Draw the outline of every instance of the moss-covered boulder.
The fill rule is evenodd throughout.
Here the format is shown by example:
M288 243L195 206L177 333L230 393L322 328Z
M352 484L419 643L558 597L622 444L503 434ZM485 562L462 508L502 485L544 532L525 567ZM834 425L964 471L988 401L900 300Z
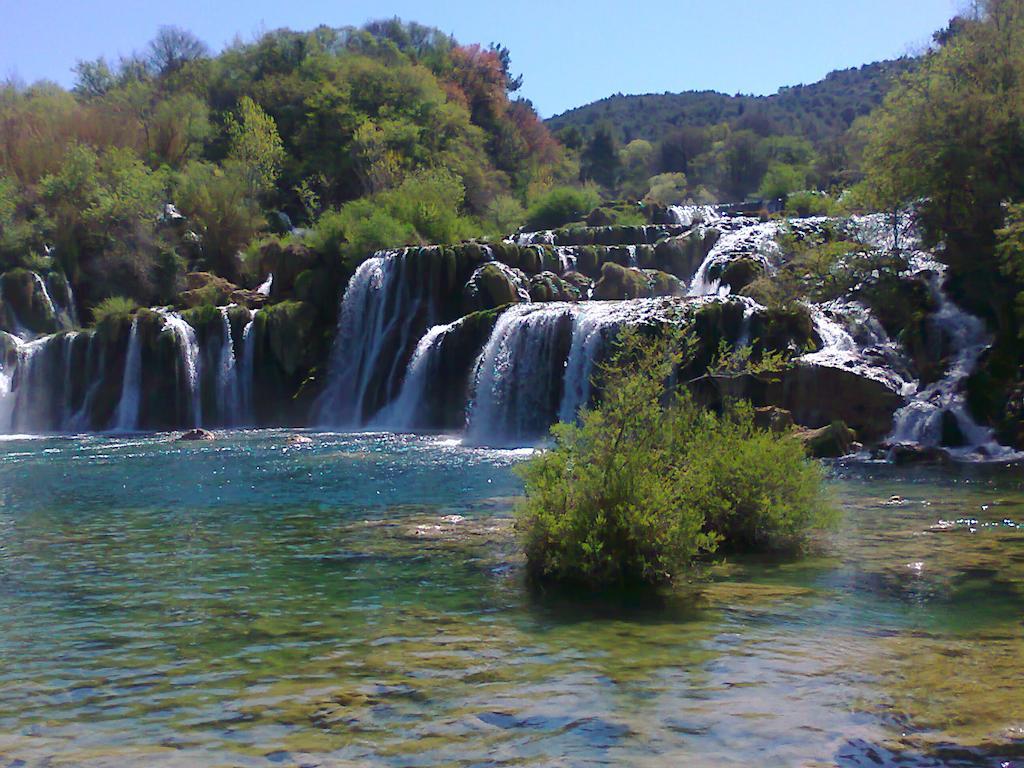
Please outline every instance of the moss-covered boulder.
M622 266L614 262L609 261L602 265L600 278L594 285L593 296L594 300L620 300L644 297L648 295L648 283L647 276L640 270Z
M716 229L695 228L681 235L664 239L654 244L654 266L685 281L690 281L721 235Z
M317 323L316 309L309 303L291 300L267 306L257 313L252 331L255 335L254 378L254 408L257 422L263 425L284 426L306 423L310 407L317 393L312 377L326 358L329 339Z
M481 311L529 299L529 281L522 271L499 262L488 262L477 268L466 283L463 293L463 306L467 312Z
M720 285L729 287L732 293L738 293L755 280L764 274L764 265L756 259L744 258L739 258L727 262L724 267L717 269L713 267L707 272L710 280L718 280Z
M543 272L531 277L529 283L529 295L531 300L535 302L570 301L579 301L586 298L586 293L578 286L569 281L562 278L552 272Z
M303 272L314 267L317 261L317 256L301 243L286 239L271 238L260 247L258 262L260 276L273 274L274 278L271 288L271 298L276 299L294 297L296 278Z
M856 440L856 433L841 421L835 421L830 424L816 429L803 429L797 430L796 435L804 444L810 456L816 458L838 458L854 452L860 447Z
M238 286L223 278L208 272L192 272L185 274L186 290L178 294L178 301L181 306L192 308L207 305L215 306L228 303L234 293L240 290Z

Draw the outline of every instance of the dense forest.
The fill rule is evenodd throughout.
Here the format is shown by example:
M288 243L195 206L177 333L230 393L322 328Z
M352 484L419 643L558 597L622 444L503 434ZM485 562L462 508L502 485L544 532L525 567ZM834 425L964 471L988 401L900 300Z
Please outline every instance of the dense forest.
M176 28L163 28L143 52L112 64L103 59L79 62L72 91L42 81L26 88L10 82L0 89L0 269L60 270L73 285L80 302L89 308L115 295L141 304L174 303L189 271L205 271L250 287L264 279L259 250L264 237L312 227L305 245L336 269L339 256L361 259L378 247L417 242L447 242L514 228L531 194L577 174L528 101L514 97L520 81L510 74L508 50L462 45L433 29L392 20L354 28L270 32L251 43L236 43L215 56L192 34Z
M690 199L700 202L738 201L747 198L776 198L807 187L838 190L858 180L860 136L856 126L878 106L899 78L913 71L919 59L903 58L830 73L822 82L784 88L772 96L728 95L710 91L623 96L619 94L569 111L546 122L566 146L579 152L583 175L628 196L649 196L664 204Z

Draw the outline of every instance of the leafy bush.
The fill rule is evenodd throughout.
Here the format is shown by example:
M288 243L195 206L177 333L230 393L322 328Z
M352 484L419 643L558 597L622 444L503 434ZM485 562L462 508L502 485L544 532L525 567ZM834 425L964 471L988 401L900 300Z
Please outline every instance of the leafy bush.
M576 187L560 186L543 193L532 202L527 211L525 227L532 230L553 229L574 222L579 221L600 203L600 196L593 186Z
M733 549L766 549L799 543L809 528L829 523L829 507L823 502L820 467L808 461L797 439L755 429L751 408L738 405L722 417L697 406L685 391L672 394L666 402L665 381L690 354L690 338L671 334L652 342L633 331L622 331L617 351L604 371L602 401L596 409L580 411L580 424L558 424L552 429L555 445L518 468L526 486L526 497L516 511L530 574L536 578L597 588L638 584L659 585L681 575L697 555L714 551L720 544Z
M819 216L833 216L839 213L838 203L825 193L809 191L800 191L789 195L786 202L785 211L787 215L800 217Z
M138 306L134 300L121 296L113 296L103 300L99 304L92 308L93 323L97 325L107 320L128 316L135 312Z

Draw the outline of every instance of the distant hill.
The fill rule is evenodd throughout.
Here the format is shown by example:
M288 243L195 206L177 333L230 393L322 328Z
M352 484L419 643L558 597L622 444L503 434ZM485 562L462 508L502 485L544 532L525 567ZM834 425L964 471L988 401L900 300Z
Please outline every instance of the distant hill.
M685 126L706 127L725 122L742 124L762 134L786 134L803 136L818 146L841 136L858 116L867 114L882 101L894 78L907 72L915 66L917 59L905 57L832 72L816 83L783 88L771 96L729 95L712 91L691 91L675 94L615 95L568 111L545 121L553 132L572 126L586 131L604 120L610 123L625 142L640 138L655 141L671 131Z

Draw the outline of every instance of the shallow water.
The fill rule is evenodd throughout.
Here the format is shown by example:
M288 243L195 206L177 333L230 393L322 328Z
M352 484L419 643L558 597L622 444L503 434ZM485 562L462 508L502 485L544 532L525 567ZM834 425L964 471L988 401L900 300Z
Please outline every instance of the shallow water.
M822 541L815 556L787 562L741 560L719 563L665 605L595 607L567 597L530 595L523 586L508 511L521 486L510 469L525 453L468 449L442 437L309 434L312 444L289 444L287 433L237 432L212 443L178 444L161 437L10 440L0 443L0 763L14 765L336 766L345 765L1024 765L1024 529L1024 473L997 467L912 471L882 466L837 467L832 487L845 512L841 529Z

